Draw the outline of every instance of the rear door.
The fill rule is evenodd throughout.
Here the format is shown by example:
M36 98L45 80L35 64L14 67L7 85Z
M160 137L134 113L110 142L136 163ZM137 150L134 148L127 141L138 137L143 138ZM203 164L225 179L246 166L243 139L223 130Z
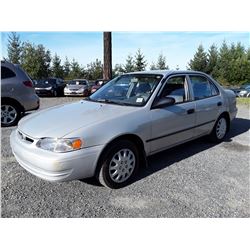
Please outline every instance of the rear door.
M175 104L167 107L155 109L151 109L152 131L152 138L146 142L150 143L151 153L155 153L156 152L180 143L191 139L194 135L195 113L195 103L190 101L191 96L190 95L188 83L185 75L174 75L169 77L166 81L164 86L156 98L169 97L173 97L176 102Z
M206 77L206 76L198 74L190 74L187 79L192 87L193 97L195 104L196 122L195 120L196 127L194 133L195 136L200 136L209 133L213 127L215 122L218 117L220 110L223 104L222 102L222 98L217 87L213 84L211 80Z

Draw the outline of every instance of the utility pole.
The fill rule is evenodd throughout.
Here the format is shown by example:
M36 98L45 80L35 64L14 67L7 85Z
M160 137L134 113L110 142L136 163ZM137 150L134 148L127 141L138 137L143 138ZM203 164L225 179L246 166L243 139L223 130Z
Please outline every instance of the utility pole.
M111 32L103 32L103 36L104 52L104 63L103 74L103 78L106 80L110 80L112 77L112 37Z

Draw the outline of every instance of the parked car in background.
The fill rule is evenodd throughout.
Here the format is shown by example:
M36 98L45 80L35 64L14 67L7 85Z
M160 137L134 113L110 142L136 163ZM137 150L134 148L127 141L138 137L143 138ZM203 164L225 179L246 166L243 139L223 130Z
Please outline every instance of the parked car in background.
M85 96L89 96L90 94L90 86L87 80L85 79L76 79L69 81L66 85L64 89L64 95L67 96Z
M239 94L241 90L240 88L228 88L231 90L235 93L236 97L239 97Z
M240 96L238 97L250 97L250 85L247 85L243 88L245 89L241 89L238 95Z
M99 80L96 80L94 84L91 88L91 94L93 94L97 90L108 82L108 80L101 79L97 79Z
M250 87L250 83L245 83L241 85L241 89L245 89L246 87Z
M22 167L38 177L52 181L65 181L96 176L104 186L112 188L120 188L130 183L139 168L146 165L146 157L171 147L207 135L213 142L221 142L229 130L231 121L235 118L237 112L235 95L232 91L223 89L216 81L204 73L192 71L147 71L124 74L112 80L89 97L75 103L67 104L41 111L28 116L20 121L17 129L12 132L10 139L11 147L15 157Z
M32 81L26 72L18 65L5 61L1 61L1 126L4 127L16 125L19 120L24 112L37 109L39 108L39 98L36 94L33 85Z
M64 83L63 79L59 78L54 78L53 77L49 78L40 80L35 80L34 85L35 83L35 89L36 93L40 96L52 96L56 97L59 96L63 96L64 92L65 83Z

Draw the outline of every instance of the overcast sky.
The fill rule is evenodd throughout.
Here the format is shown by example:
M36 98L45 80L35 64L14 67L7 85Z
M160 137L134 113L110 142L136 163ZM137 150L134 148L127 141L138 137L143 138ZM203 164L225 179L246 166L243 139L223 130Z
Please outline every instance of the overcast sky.
M127 56L129 54L133 56L139 47L144 54L149 66L157 60L159 53L162 53L166 56L167 62L171 69L176 68L176 65L179 65L180 69L186 69L187 63L193 56L199 44L202 44L207 50L213 43L220 47L224 39L229 44L233 42L235 43L240 42L248 49L250 43L249 32L112 32L113 56L113 65L119 63L124 64ZM37 44L42 44L51 51L53 56L56 52L64 62L66 55L71 61L74 57L82 66L84 66L97 58L102 60L103 45L102 32L18 32L22 41L28 41ZM8 33L3 32L1 33L2 39L2 57L7 57L7 47Z

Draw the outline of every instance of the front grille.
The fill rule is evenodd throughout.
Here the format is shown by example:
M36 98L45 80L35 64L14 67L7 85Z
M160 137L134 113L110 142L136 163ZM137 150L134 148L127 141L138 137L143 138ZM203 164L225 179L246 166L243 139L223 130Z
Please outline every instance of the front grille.
M34 140L26 135L19 131L18 130L18 135L19 139L28 143L33 143L34 141Z

